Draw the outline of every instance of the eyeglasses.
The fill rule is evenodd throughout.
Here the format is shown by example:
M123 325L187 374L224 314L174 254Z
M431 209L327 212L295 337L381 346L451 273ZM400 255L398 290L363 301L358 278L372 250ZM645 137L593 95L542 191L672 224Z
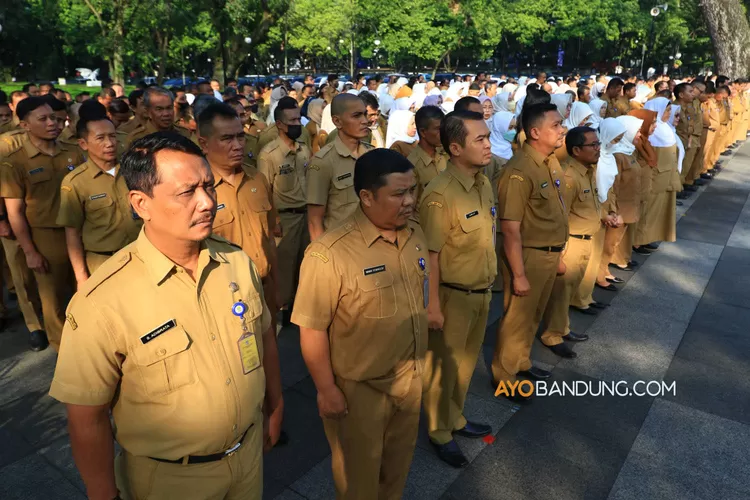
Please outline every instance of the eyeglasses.
M595 149L600 149L602 144L601 142L597 141L595 142L594 142L586 144L582 144L581 147L592 147Z

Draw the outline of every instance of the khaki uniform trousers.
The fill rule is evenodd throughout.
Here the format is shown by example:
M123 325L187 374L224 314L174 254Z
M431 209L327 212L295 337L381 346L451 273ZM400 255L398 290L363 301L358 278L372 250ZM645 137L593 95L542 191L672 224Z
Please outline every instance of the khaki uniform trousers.
M713 155L714 153L714 145L716 137L716 131L708 130L707 132L706 143L704 147L704 157L702 173L705 173L709 170L713 169L713 166L716 160Z
M242 445L237 452L221 460L209 463L184 465L159 462L146 457L135 456L125 452L115 458L115 470L117 486L124 500L198 499L203 500L261 500L263 488L263 466L262 453L263 425L260 419L248 430Z
M72 296L74 279L72 268L68 258L65 242L64 228L42 228L36 227L31 229L31 236L38 251L45 257L49 265L49 271L45 273L34 272L42 308L42 316L50 345L57 351L60 345L63 325L65 320L65 312L68 302Z
M111 255L87 251L85 253L85 259L88 270L90 275L93 275L95 271L111 257Z
M698 179L703 172L704 158L705 160L706 145L708 133L708 129L704 127L700 140L700 145L697 149L692 164L688 165L686 163L683 168L688 167L688 173L686 177L687 183L692 185L696 179Z
M280 213L282 237L276 239L278 264L278 291L281 301L279 307L288 306L293 302L299 278L299 272L305 250L310 243L310 239L306 214Z
M430 330L428 334L428 349L426 353L423 404L427 418L428 431L431 441L437 444L446 444L453 439L452 432L463 428L466 424L463 412L466 396L484 338L492 293L469 293L440 286L439 297L444 319L444 326L442 331Z
M497 262L501 262L502 257L503 237L502 233L499 231L500 227L498 224L498 230L496 233L496 241L495 246ZM502 273L498 273L492 287L492 292L503 292L503 278Z
M632 249L634 242L638 222L630 224L626 224L627 228L624 236L616 247L610 261L618 266L626 266L632 259ZM645 206L645 202L641 201L641 214Z
M571 305L583 309L588 308L590 303L594 302L593 295L593 290L599 270L599 265L602 257L605 235L605 229L603 226L598 232L593 235L592 242L591 255L582 281L577 290L573 294L571 301Z
M685 147L685 156L683 160L682 169L680 173L680 180L682 184L688 184L692 185L692 180L688 180L688 175L692 164L695 158L696 153L698 149L696 146L689 148Z
M561 276L556 276L551 294L543 316L543 331L541 340L544 345L551 346L563 343L562 337L570 332L569 309L571 298L578 288L584 276L591 256L592 240L585 240L571 237L568 242L563 259L567 271Z
M18 306L23 316L25 324L29 332L43 329L39 318L42 310L39 296L33 276L33 273L28 269L24 252L22 250L18 241L14 239L0 238L9 267L12 281L14 285Z
M512 272L504 255L502 261L502 269L504 284L504 315L497 331L497 341L492 363L493 381L497 383L504 381L509 384L515 381L517 372L531 369L530 352L538 327L548 303L554 285L561 252L550 252L523 247L523 262L530 289L529 294L523 298L513 294Z
M380 387L381 381L359 382L336 377L336 382L346 398L348 414L340 420L323 418L324 429L332 452L332 471L338 500L400 500L405 485L417 440L422 390L422 376L415 370L414 363L409 363L409 372L397 378L395 384L391 378L387 387Z
M609 270L609 264L614 262L614 257L616 249L618 246L625 238L629 224L624 224L617 228L607 227L605 230L605 236L599 266L597 277L597 281L604 284L606 281L606 276L610 275ZM623 264L624 266L627 262Z

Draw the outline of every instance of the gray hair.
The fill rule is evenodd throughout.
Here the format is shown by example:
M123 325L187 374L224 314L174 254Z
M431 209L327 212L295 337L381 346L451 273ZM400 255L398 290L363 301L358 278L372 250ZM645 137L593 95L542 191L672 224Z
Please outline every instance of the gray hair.
M172 102L174 102L174 98L173 94L169 91L160 87L149 87L144 91L143 98L143 105L147 108L149 108L153 97L157 95L161 95L169 97Z

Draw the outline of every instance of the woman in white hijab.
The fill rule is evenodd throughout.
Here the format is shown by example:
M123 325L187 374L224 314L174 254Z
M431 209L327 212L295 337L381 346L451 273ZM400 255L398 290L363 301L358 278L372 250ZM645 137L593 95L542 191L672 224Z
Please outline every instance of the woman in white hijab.
M576 127L583 126L591 126L594 121L592 109L586 104L578 101L572 103L571 110L568 118L565 120L563 125L569 130Z
M425 98L427 94L425 90L427 84L423 83L415 83L412 88L412 94L411 98L414 100L415 105L415 109L418 109L422 107Z
M273 125L275 122L274 116L274 112L279 100L280 100L287 95L287 91L285 87L279 86L272 90L271 95L271 99L269 109L269 113L268 117L266 121L268 125Z
M613 265L622 270L631 271L633 263L631 259L634 233L629 227L640 220L641 186L641 167L634 156L635 148L634 142L640 135L640 130L643 120L632 116L623 115L615 119L623 128L624 134L611 150L616 162L618 172L612 190L617 203L617 214L622 218L623 224L615 228L607 227L602 257L600 263L598 280L604 279L611 283L619 283L623 281L609 274L609 266Z
M678 166L679 152L677 145L680 141L669 124L672 105L668 98L658 97L647 102L644 108L657 113L655 130L648 138L657 155L657 166L652 171L652 188L646 204L645 211L638 226L639 239L644 240L635 242L641 244L652 243L660 241L676 241L676 193L682 189L680 181Z
M321 125L324 108L327 107L324 99L314 99L309 102L307 110L309 120L305 127L307 128L311 138L312 154L317 153L324 144L325 138L321 142L321 137L327 137L327 133L322 130Z
M398 110L392 112L388 122L386 141L385 147L395 150L407 157L416 144L418 137L416 129L414 114L407 110Z
M592 111L593 112L592 117L594 121L592 127L597 129L604 118L606 111L606 102L600 99L596 98L591 100L588 104Z
M551 102L556 106L558 111L565 121L569 118L571 112L572 102L572 96L569 94L563 93L561 94L555 94L551 95Z
M328 105L323 109L320 128L327 134L331 134L330 133L337 128L336 127L332 120L331 110L332 106Z
M403 97L396 99L392 109L395 111L414 111L415 103L413 97Z
M492 116L490 123L490 141L492 154L504 160L503 164L513 156L512 143L515 137L515 118L514 114L508 111L499 111Z
M511 94L508 92L501 92L492 97L492 103L494 110L496 113L504 111L511 111Z
M601 82L597 82L592 86L591 90L591 94L592 98L599 98L604 92L606 88L605 84Z

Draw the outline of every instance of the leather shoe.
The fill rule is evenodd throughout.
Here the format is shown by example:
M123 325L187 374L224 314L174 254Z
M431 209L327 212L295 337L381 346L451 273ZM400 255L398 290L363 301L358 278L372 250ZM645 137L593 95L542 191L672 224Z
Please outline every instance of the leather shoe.
M591 307L587 308L580 308L575 306L571 306L569 307L583 314L588 315L596 315L598 314L596 310L592 309Z
M730 150L726 150L719 155L722 156L728 156L732 155L732 151Z
M605 309L610 306L609 305L609 304L597 302L593 302L589 304L589 307L599 309Z
M677 202L676 200L676 206L683 206L684 204L683 202L678 200Z
M485 424L475 423L468 421L467 422L463 429L460 429L453 432L458 435L469 438L480 438L485 436L491 434L492 430L491 426Z
M612 284L620 284L625 282L624 280L618 277L614 277L612 278L605 278L607 282L611 283Z
M630 265L630 263L627 265L623 267L619 265L611 263L610 262L609 267L611 267L621 271L633 271L634 269Z
M696 179L693 181L693 185L696 186L700 186L707 185L705 184L707 183L700 179Z
M642 246L648 250L655 251L656 251L660 248L659 247L657 244L653 243L650 243Z
M441 445L434 443L432 443L439 458L448 464L456 468L460 468L465 466L469 463L467 459L460 449L455 440L452 440L445 444Z
M634 247L632 248L633 252L634 252L641 255L650 255L652 252L642 246L638 247Z
M686 191L691 192L695 192L698 190L697 186L693 185L683 185L683 190Z
M637 267L640 264L636 261L632 261L632 260L628 262L627 266L633 268Z
M589 338L589 336L585 334L578 334L574 332L570 331L569 333L562 337L565 341L580 342L587 341Z
M573 359L577 357L577 354L568 346L564 343L551 346L547 346L550 350L558 356L569 359Z
M713 179L713 175L712 174L707 172L708 173L702 173L700 176L701 179L707 180L711 180Z
M45 331L41 330L36 330L31 332L30 333L29 338L30 350L37 352L42 351L47 348L49 344L47 336Z
M602 289L609 291L614 291L614 292L618 291L617 287L616 287L612 284L610 284L607 286L606 287L599 284L600 283L595 283L595 286Z
M681 191L676 194L676 198L679 200L684 200L689 198L690 196L690 192L686 191Z
M543 369L532 366L529 370L519 371L516 375L535 380L547 380L552 376L551 372Z

